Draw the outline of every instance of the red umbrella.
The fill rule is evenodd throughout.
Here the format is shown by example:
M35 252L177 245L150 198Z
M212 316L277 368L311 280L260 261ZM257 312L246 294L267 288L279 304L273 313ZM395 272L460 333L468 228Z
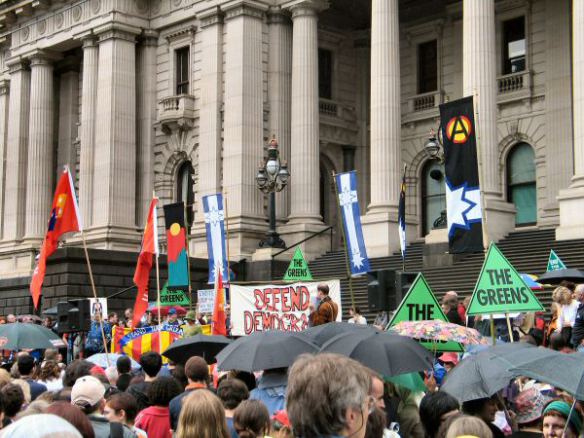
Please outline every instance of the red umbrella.
M171 309L175 309L177 313L178 316L182 316L186 315L187 311L188 310L181 306L161 306L160 308L160 312L161 316L167 316L170 310ZM149 305L147 311L151 312L156 315L158 315L158 307L154 304Z

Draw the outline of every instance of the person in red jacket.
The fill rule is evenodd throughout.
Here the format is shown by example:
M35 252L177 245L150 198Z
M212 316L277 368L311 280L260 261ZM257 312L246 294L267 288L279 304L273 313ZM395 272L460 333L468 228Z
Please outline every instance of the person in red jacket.
M172 432L170 424L170 417L169 404L172 399L182 392L179 384L173 377L157 377L152 383L149 389L148 394L151 406L141 411L137 416L135 422L135 427L144 431L149 438L172 438Z

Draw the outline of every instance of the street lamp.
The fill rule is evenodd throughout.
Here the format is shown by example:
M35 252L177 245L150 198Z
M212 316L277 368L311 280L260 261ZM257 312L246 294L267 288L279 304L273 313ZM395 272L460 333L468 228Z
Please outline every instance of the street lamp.
M434 160L438 160L440 163L444 163L444 154L441 139L435 133L433 129L430 130L430 136L424 146L424 151L429 158Z
M259 189L264 193L269 194L269 229L266 234L266 238L260 242L260 247L285 248L285 243L280 237L276 231L276 214L275 193L283 190L287 185L290 175L286 162L280 162L278 143L274 137L268 146L267 155L261 163L256 176L256 182Z

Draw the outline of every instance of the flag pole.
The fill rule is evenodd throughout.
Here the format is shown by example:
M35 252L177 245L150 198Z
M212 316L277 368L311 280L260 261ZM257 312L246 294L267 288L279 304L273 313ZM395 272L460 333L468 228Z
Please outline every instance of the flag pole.
M405 179L407 168L407 163L404 163L403 170L402 184L404 185L404 217L403 215L404 223L404 232L405 230L405 194L406 196L405 191L406 187L404 183L405 183ZM404 243L404 247L402 253L402 272L405 272L406 253L405 242ZM400 237L400 250L401 248L401 239ZM401 197L401 187L400 189L400 199ZM401 225L398 223L398 228ZM398 221L399 222L399 218L398 217Z
M159 252L157 247L156 249L155 259L156 265L156 271L157 293L157 302L158 318L159 334L158 332L159 354L163 353L162 352L162 345L161 334L162 330L161 311L160 285L159 264ZM153 189L153 198L156 199L155 191ZM157 236L158 229L152 230Z
M478 128L479 124L479 117L480 115L478 111L478 94L475 88L473 92L473 108L475 123L477 158L478 163L479 183L480 198L482 227L482 234L484 251L488 249L489 243L485 205L484 192L482 188L484 183L483 176L483 159L481 151L481 143L480 132Z
M228 270L227 275L227 283L230 284L230 249L229 251L230 246L229 231L228 206L228 202L226 192L223 193L224 213L225 230L226 238L226 250L227 266Z
M190 232L190 228L191 224L186 224L189 225L189 232L185 232L186 246L187 259L188 279L188 283L189 305L189 311L193 310L192 309L192 287L191 280L190 261L189 238ZM187 221L188 217L186 213L186 208L187 206L185 202L184 207L184 211L183 215L185 219L185 223ZM193 223L194 221L194 210L193 212Z

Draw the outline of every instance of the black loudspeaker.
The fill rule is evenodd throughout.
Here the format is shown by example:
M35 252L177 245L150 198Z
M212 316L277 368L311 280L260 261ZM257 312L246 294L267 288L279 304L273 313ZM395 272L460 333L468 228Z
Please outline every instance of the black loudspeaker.
M390 306L389 297L395 294L396 270L377 270L368 273L368 305L370 311L381 311L388 310Z
M397 271L396 274L395 299L394 307L391 308L395 311L409 290L411 286L416 278L420 272L409 272Z
M59 302L57 305L58 332L63 333L89 331L91 323L89 300L87 299L79 299L77 300L70 300L66 302Z

